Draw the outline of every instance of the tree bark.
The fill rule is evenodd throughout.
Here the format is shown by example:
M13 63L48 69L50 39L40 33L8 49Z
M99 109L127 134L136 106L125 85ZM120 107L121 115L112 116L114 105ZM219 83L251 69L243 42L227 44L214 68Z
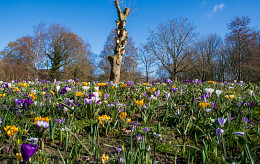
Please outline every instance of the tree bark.
M114 55L112 56L113 55L108 56L108 60L110 61L111 67L110 77L110 81L113 81L114 83L118 83L120 79L120 71L122 60L122 56L121 51L124 47L123 40L126 40L127 38L127 33L126 31L124 35L122 35L121 32L118 34L119 42L116 41L116 45L114 51ZM118 27L119 30L123 30L124 26L123 24L127 17L130 11L130 9L129 8L125 8L124 12L122 13L119 5L119 1L117 0L115 1L114 1L116 9L117 9L118 17L120 23Z

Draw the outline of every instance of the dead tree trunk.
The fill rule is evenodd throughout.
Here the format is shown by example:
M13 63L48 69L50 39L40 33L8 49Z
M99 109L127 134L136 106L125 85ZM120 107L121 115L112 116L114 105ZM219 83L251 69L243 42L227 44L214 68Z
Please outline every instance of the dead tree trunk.
M127 42L128 35L126 29L124 28L126 23L126 19L130 11L130 9L129 8L125 8L124 12L122 13L119 5L119 1L117 0L115 1L114 1L117 11L119 20L116 21L116 25L119 27L116 29L118 35L115 39L116 45L114 51L114 55L112 55L108 56L108 60L110 61L111 67L110 77L110 81L113 81L114 83L118 83L120 78L120 71L122 60L122 56L125 52L125 46Z

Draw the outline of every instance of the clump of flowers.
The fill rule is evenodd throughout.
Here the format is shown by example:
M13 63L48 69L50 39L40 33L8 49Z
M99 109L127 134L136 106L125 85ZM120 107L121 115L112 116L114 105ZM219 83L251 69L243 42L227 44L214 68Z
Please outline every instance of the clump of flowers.
M49 123L50 119L48 117L44 117L46 118L39 116L41 117L35 117L34 120L34 124L37 124L37 126L45 128L48 128L49 127Z
M2 94L0 94L0 97L5 97L7 95L4 93Z
M83 93L79 91L77 91L76 94L77 97L79 97L83 95Z
M204 109L210 105L210 104L205 102L202 102L199 104L200 108L201 106L203 110Z
M7 135L10 136L15 135L17 133L18 129L18 127L15 127L13 124L12 126L8 126L4 127L4 131L5 130Z
M101 162L104 163L109 159L109 156L108 155L104 155L106 154L104 153L101 158Z
M28 86L27 83L18 83L18 85L22 86L20 87L24 87Z
M111 118L112 117L105 115L100 116L98 118L100 126L101 125L103 125L103 121L104 121L108 122Z
M226 95L225 98L230 99L232 99L236 96L232 95Z
M105 83L97 83L97 86L103 86L101 87L108 85Z
M122 120L128 115L127 112L121 112L119 116L120 119Z
M144 100L143 99L138 101L137 99L135 102L137 105L142 106L144 105Z
M36 98L34 91L33 93L30 93L29 96L32 100L35 100Z

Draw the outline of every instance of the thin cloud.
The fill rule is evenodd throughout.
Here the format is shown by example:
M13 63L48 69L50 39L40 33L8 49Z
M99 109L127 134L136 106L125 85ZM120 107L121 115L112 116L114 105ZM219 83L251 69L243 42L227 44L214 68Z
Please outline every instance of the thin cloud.
M216 12L223 10L225 6L224 3L220 3L220 4L215 5L212 11L207 14L210 19Z
M220 10L223 10L225 5L222 3L218 5L216 5L214 6L213 13L215 13Z

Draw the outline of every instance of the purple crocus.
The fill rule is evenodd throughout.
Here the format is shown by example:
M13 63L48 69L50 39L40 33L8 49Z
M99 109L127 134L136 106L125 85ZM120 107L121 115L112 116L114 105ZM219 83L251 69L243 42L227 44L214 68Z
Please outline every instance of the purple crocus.
M138 135L136 135L137 140L141 141L143 138L139 133Z
M156 98L157 97L160 95L160 90L159 90L155 91Z
M109 96L109 94L104 94L104 98L107 99Z
M216 133L218 142L219 144L219 139L221 135L221 134L225 131L220 128L217 128Z
M185 83L188 83L190 81L187 79L185 79Z
M249 119L244 117L243 119L242 117L242 121L246 123L250 122L249 121Z
M165 79L165 83L170 84L173 82L169 79Z
M175 94L177 92L178 88L172 88L172 90L174 93Z
M85 105L86 104L91 104L92 102L92 100L87 98L84 98Z
M26 163L29 159L30 157L34 155L38 148L38 145L30 144L26 143L22 145L21 148L21 152L23 159L23 163L26 164Z
M223 119L224 118L218 118L218 121L221 127L223 127L223 126L227 120L227 118Z
M237 136L244 136L246 134L243 132L234 132L233 134Z
M146 134L150 129L146 127L143 128L143 129Z
M55 123L56 122L60 123L58 124L65 123L65 118L63 119L55 119Z

